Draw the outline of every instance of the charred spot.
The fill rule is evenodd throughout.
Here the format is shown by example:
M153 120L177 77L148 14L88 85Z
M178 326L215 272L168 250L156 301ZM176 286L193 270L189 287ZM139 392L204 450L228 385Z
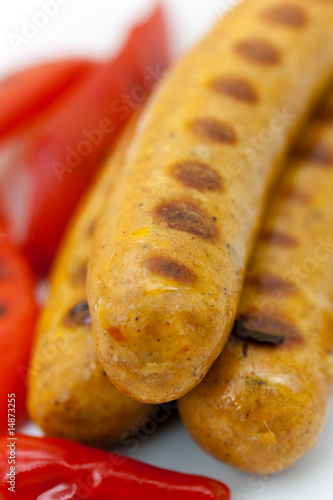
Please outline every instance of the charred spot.
M279 53L276 48L265 40L257 39L249 39L238 43L235 47L236 52L241 56L246 59L253 62L266 65L272 65L276 64L280 62L280 57Z
M310 165L314 165L320 167L332 167L333 163L333 155L331 150L326 144L317 142L314 144L308 143L306 144L304 143L293 149L292 154L295 157L301 159Z
M301 204L306 204L311 202L311 196L303 191L296 187L287 187L289 188L285 188L282 192L282 196L287 199Z
M321 104L314 114L314 119L320 122L333 122L333 103L327 103L324 105Z
M112 326L108 326L106 329L107 331L113 338L115 340L118 342L123 342L125 338L121 331L120 332L119 328Z
M242 356L247 357L248 353L248 344L246 343L243 344L243 350L242 348L243 354L244 355Z
M213 82L211 86L215 91L233 98L233 99L246 102L251 103L257 102L258 98L257 94L251 84L244 79L235 77L221 77Z
M270 333L271 332L262 331L257 327L253 328L240 316L235 322L231 334L235 337L241 340L251 341L259 343L275 345L281 344L284 340L284 336L282 334Z
M258 319L258 311L255 313L247 313L240 315L236 320L232 332L233 336L247 342L253 341L254 343L272 345L277 346L281 344L289 347L299 345L303 343L304 337L297 327L288 319L267 317L259 313L259 322Z
M94 219L88 227L86 231L86 236L90 237L93 236L97 223L96 219L95 221Z
M307 22L307 18L303 10L295 6L287 4L281 4L269 8L263 13L263 17L267 20L272 23L289 27L300 28L304 27Z
M68 326L75 326L80 325L84 326L91 325L91 318L89 308L87 301L82 301L71 309L66 317L65 322Z
M196 189L200 191L220 191L222 188L222 180L215 170L203 163L192 161L186 161L176 164L172 169L172 174L183 184L188 187Z
M261 233L260 238L263 241L273 245L282 247L283 248L288 248L297 246L298 244L297 240L293 237L285 233L280 232L280 231L273 230L271 231L265 231Z
M193 133L200 137L216 142L226 144L233 144L237 142L237 137L235 132L232 127L228 124L224 123L212 118L199 118L193 121L191 125L191 129Z
M207 240L212 240L216 239L218 231L212 219L198 206L194 202L180 200L176 200L162 203L155 208L153 215L155 221L166 224L166 226L172 229L185 232L196 235Z
M85 286L87 277L87 262L77 268L71 275L71 280L73 284L80 286Z
M318 144L317 146L312 149L309 155L308 159L311 163L315 163L321 166L332 166L333 160L333 156L331 151L329 147L324 144Z
M145 260L145 266L151 273L159 275L176 281L185 285L189 285L196 281L196 275L185 265L171 258L157 255L152 255Z
M264 273L257 276L252 276L247 278L247 283L252 287L258 292L263 293L270 293L278 290L284 293L292 293L294 289L294 285L283 279L279 276L273 275L268 273Z

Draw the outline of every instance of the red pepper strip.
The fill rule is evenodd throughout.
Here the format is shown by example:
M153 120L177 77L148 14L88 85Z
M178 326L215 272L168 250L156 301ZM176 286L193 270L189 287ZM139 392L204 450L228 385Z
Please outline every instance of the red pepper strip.
M131 36L134 42L130 45L131 55L141 79L141 82L145 88L154 87L167 67L170 61L170 52L168 36L166 28L166 23L164 17L164 12L161 6L157 6L149 19L136 26L132 29ZM155 42L149 45L145 42L147 38Z
M113 60L106 63L96 71L73 93L64 101L59 102L44 118L40 120L31 137L30 146L26 152L25 162L34 174L33 200L26 240L23 245L27 256L39 273L45 273L48 269L53 256L69 217L87 186L134 109L139 105L156 82L168 61L166 35L162 13L159 9L138 29L133 31L121 53ZM140 55L147 51L148 55L139 60L135 48L140 45ZM151 63L147 74L146 66ZM156 72L154 64L159 65Z
M97 64L89 61L81 60L60 60L36 66L15 74L0 82L0 139L15 132L24 125L30 122L62 94L83 79L88 76L93 69L97 67Z
M25 397L26 391L25 376L27 369L37 311L37 307L34 295L34 281L30 269L18 250L9 242L5 224L0 222L0 345L0 382L1 386L0 405L0 432L7 430L8 424L19 424L25 412ZM14 393L15 402L8 406L8 394ZM8 421L8 417L14 419Z
M39 438L17 434L17 440L12 440L5 436L0 439L0 492L6 498L10 498L8 489L13 485L17 500L68 500L72 499L153 500L227 500L231 497L228 487L220 482L203 477L178 473L157 468L123 456L92 448L68 440L56 438ZM10 484L10 467L15 464L15 479ZM16 460L10 464L11 459Z

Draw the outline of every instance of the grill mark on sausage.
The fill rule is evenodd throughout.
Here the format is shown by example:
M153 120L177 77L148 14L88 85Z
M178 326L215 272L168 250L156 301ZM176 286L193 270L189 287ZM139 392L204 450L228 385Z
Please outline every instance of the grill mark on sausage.
M64 323L68 326L75 326L79 325L86 326L91 326L91 318L89 308L87 301L82 301L73 307L69 312L65 319Z
M261 343L265 344L276 345L280 344L284 342L284 336L279 334L273 333L268 333L264 331L260 331L259 329L252 329L241 316L235 322L234 326L232 330L231 334L237 338L248 341L252 341L256 343Z
M294 285L285 280L278 276L268 273L264 273L256 276L252 276L247 278L247 283L252 287L258 292L263 293L271 293L278 290L284 293L292 293L295 289Z
M268 8L263 14L264 19L265 19L271 23L285 26L289 27L300 28L304 27L307 23L307 17L304 12L299 8L295 6L287 4L282 4Z
M93 236L97 223L97 221L96 219L91 222L91 223L88 227L86 231L86 236L90 237Z
M254 38L239 42L235 47L236 52L242 57L250 61L261 64L266 65L272 65L276 64L280 62L280 57L279 53L275 47L266 41L264 40Z
M315 147L314 147L309 156L308 159L311 163L315 163L321 166L332 166L333 160L333 156L331 150L324 144L319 144Z
M295 158L303 159L308 165L312 165L325 168L333 166L333 155L330 149L326 144L317 142L316 144L303 144L293 149L292 154Z
M314 119L320 122L333 122L333 103L329 103L329 104L322 105L318 108L314 114Z
M283 345L281 346L290 347L300 345L304 342L304 337L300 331L288 320L280 318L268 318L263 315L261 315L259 323L257 316L258 312L254 313L245 313L241 315L236 319L234 327L232 331L232 335L243 340L250 341L261 344L270 344L274 346Z
M230 125L219 121L215 119L207 117L203 117L194 120L191 124L191 129L194 134L202 138L208 139L214 142L225 144L232 144L236 143L237 139L236 133Z
M312 199L310 195L302 191L296 187L288 187L290 188L285 188L281 193L283 197L287 198L287 199L301 204L305 204L310 203Z
M261 233L260 238L261 240L273 245L279 246L283 248L288 248L297 246L298 244L297 240L291 236L287 234L277 231L273 230L269 231L268 230Z
M125 338L121 331L120 332L119 328L112 326L108 326L106 329L109 334L118 342L123 342Z
M185 161L172 166L172 174L183 184L188 187L196 189L200 191L220 191L222 188L222 180L216 171L209 166L203 163L192 161Z
M159 223L163 223L171 229L186 232L200 237L206 240L215 240L218 234L217 228L211 218L197 205L191 201L183 200L175 200L164 202L154 208L153 216L154 220Z
M186 285L190 285L196 281L196 275L184 264L179 262L172 258L158 255L152 255L146 258L144 265L152 274L157 274L166 278L170 278L182 284Z
M7 310L6 306L5 306L1 304L0 305L0 317L4 316L6 314Z
M214 90L219 93L224 94L236 100L243 101L249 103L254 103L258 101L258 97L256 92L250 83L245 80L245 79L237 77L230 77L226 76L218 79L212 82L211 87Z
M80 266L73 272L71 276L71 280L73 284L78 286L82 286L86 284L87 274L87 262Z

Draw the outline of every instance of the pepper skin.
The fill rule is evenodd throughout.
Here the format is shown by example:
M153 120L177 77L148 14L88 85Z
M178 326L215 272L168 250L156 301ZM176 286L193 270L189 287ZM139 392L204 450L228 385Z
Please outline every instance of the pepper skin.
M18 250L9 242L5 224L0 220L0 381L1 385L0 394L0 433L7 429L7 425L14 419L17 426L20 422L25 413L26 384L25 379L37 313L37 307L34 294L34 280L28 265ZM15 401L8 405L8 395L15 393ZM8 407L8 416L6 410Z
M33 171L31 205L27 209L30 216L26 237L22 242L24 250L34 268L41 274L47 272L64 229L74 208L102 164L106 154L113 145L130 116L156 84L159 77L169 61L164 16L161 8L157 8L147 20L134 28L119 55L99 66L75 91L68 94L65 100L61 100L53 106L49 113L42 117L31 132L28 146L24 154L24 163Z
M98 65L92 61L67 59L69 60L59 60L41 64L24 70L12 75L0 82L0 137L1 139L22 129L23 126L26 126L41 113L51 105L54 101L89 75Z
M230 496L228 487L217 481L203 477L178 473L157 468L123 456L92 448L67 440L56 438L39 438L17 434L17 440L7 439L7 435L0 439L0 494L1 498L8 498L11 493L8 489L12 486L8 481L10 469L10 446L12 442L12 456L15 448L15 500L22 500L67 500L88 498L92 500L110 499L115 500L181 500L229 500Z

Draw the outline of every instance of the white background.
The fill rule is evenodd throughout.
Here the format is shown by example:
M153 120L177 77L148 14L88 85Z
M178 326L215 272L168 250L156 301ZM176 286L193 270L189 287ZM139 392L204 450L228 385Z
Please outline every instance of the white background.
M62 4L54 16L48 18L45 26L39 28L31 39L15 48L10 40L14 34L20 35L26 20L33 21L41 10L42 0L0 0L0 78L14 70L35 62L57 57L86 56L100 59L116 51L124 39L128 27L136 20L145 15L153 4L153 0L59 0ZM296 499L309 500L316 498L323 500L331 500L333 496L333 488L331 478L333 471L333 417L332 411L317 448L311 451L301 460L288 470L274 476L263 478L243 473L222 464L204 453L189 437L177 418L172 418L156 432L139 445L134 453L131 445L118 449L128 455L159 466L181 471L207 475L226 482L231 487L233 500L292 500ZM236 0L165 0L172 41L173 56L178 56L199 38L224 10L235 4ZM27 432L38 434L38 429L31 425L24 428Z
M9 1L1 0L0 5L0 70L2 75L14 68L19 68L34 61L62 55L70 56L77 55L100 58L104 57L115 52L125 37L127 28L134 22L147 13L154 4L154 0L15 0ZM162 0L167 12L173 48L173 55L178 54L196 41L218 17L221 12L237 2L234 0ZM45 26L38 29L36 34L26 43L22 42L16 46L12 42L13 34L20 35L26 24L25 18L32 22L39 19L38 12L43 11L41 4L56 2L59 8L57 13L53 17L49 16Z

